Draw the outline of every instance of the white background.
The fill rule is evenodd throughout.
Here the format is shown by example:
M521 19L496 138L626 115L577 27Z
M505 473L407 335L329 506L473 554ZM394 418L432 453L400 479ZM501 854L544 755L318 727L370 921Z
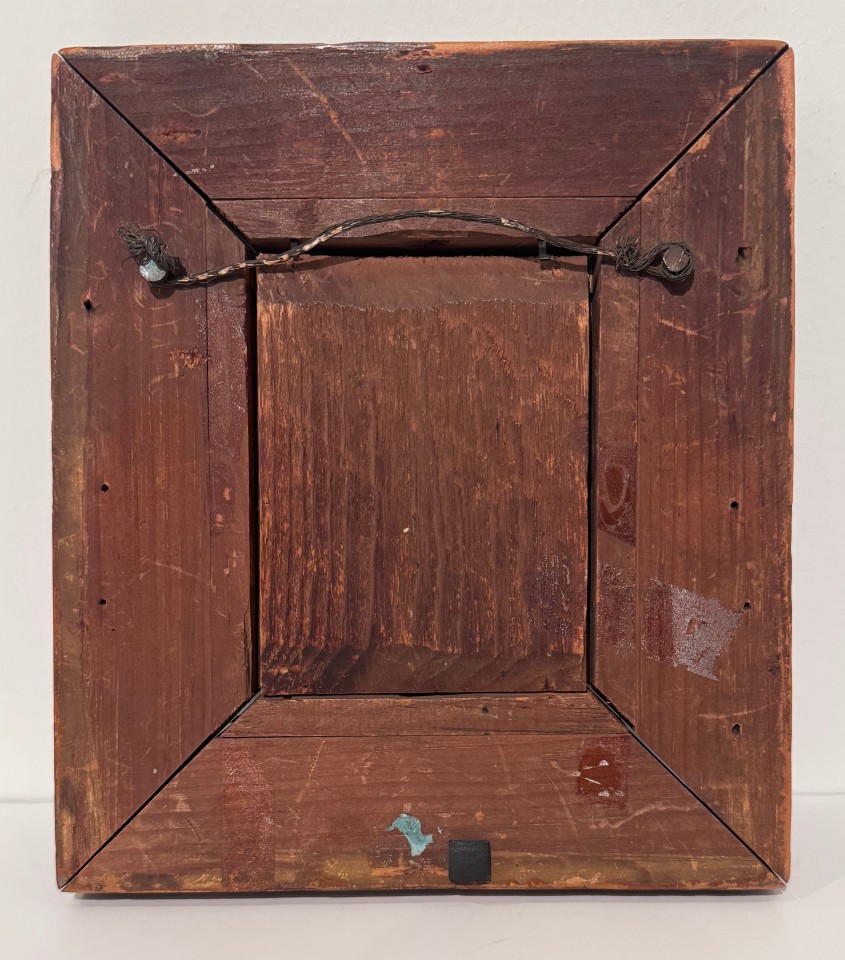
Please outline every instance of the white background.
M204 0L89 0L27 0L0 6L0 29L5 37L0 64L0 487L0 602L3 647L0 671L0 800L48 800L52 791L51 540L48 252L50 54L64 46L155 43L464 40L694 38L760 38L785 40L795 48L797 83L797 332L794 543L794 788L799 793L845 793L843 665L845 661L845 589L842 558L845 505L845 433L842 428L845 267L840 246L845 217L844 151L845 147L845 16L840 2L701 0L587 0L583 2L488 0L349 2L342 0L258 0L241 4ZM746 911L721 900L735 916ZM421 934L409 929L406 936L416 943ZM38 884L49 886L51 877L39 875ZM729 955L714 946L713 956Z

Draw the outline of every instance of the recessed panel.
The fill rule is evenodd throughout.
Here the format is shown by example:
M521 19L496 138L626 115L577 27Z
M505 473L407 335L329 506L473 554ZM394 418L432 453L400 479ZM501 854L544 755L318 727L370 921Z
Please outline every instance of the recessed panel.
M261 595L262 687L266 693L443 693L582 689L587 567L588 313L584 262L501 257L353 258L313 258L292 269L259 276L259 471L261 494Z

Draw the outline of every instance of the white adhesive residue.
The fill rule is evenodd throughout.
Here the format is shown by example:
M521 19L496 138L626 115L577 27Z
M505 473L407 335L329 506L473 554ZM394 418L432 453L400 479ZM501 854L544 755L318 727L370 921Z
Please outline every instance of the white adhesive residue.
M713 680L718 680L715 664L732 640L740 623L741 615L726 608L716 598L706 598L677 586L668 585L671 608L672 658L674 665L683 667L691 673Z

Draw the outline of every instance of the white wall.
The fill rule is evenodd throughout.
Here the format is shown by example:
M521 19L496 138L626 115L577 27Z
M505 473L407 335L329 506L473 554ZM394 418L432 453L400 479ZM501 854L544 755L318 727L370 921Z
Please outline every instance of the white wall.
M5 38L0 65L0 431L0 624L0 799L48 799L52 790L51 561L50 524L51 495L48 307L49 98L50 54L63 46L203 42L336 42L362 40L506 40L529 39L758 38L787 40L795 49L797 81L797 319L795 527L794 548L795 789L802 792L845 792L845 759L843 669L845 662L845 589L842 558L845 508L845 435L841 423L845 392L841 355L845 340L845 268L838 245L845 222L845 124L845 20L840 3L775 0L754 5L733 0L590 0L574 2L493 0L354 2L347 0L255 0L239 5L210 0L143 0L30 0L2 5L0 25Z

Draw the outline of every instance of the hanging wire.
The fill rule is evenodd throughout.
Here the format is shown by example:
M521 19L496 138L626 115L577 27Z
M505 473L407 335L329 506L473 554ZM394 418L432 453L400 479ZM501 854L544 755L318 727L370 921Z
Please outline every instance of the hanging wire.
M617 270L633 274L645 274L673 282L681 282L688 279L694 272L694 257L692 249L684 242L662 242L644 251L635 239L628 237L620 238L612 250L555 235L512 219L490 215L432 209L428 210L411 210L353 218L327 227L311 238L282 253L267 255L188 275L179 259L168 253L165 243L156 231L143 228L136 224L125 224L118 229L118 235L125 245L129 254L139 265L142 275L154 286L192 286L206 284L249 269L279 266L292 263L325 242L365 226L414 219L433 219L488 224L520 232L561 251L606 259L614 263Z

